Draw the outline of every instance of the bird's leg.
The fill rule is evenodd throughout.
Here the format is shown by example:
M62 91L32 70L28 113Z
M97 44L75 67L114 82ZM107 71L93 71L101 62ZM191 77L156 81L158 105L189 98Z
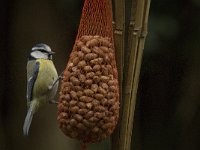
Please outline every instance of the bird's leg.
M49 100L49 104L57 104L59 103L55 100Z
M49 85L49 90L52 90L53 88L60 79L63 79L64 70L53 83L50 87ZM52 104L57 104L59 103L55 100L49 100L49 103Z
M60 79L63 79L64 70L53 83L50 87L49 85L49 90L53 90L52 89L55 85Z

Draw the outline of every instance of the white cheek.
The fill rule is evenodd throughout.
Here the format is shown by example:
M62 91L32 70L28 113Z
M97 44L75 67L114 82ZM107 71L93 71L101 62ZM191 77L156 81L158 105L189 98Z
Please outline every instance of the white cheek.
M46 54L39 51L35 51L31 53L31 56L37 59L41 58L45 59L49 58L48 57Z

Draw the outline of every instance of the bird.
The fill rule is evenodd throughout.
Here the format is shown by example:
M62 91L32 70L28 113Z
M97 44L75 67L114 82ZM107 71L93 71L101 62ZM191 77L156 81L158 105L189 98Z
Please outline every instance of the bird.
M42 43L34 45L31 50L28 58L27 67L27 96L26 94L27 102L27 115L26 115L23 127L23 134L28 137L29 130L32 120L33 116L41 106L42 106L49 102L51 103L55 103L57 102L53 100L57 92L59 81L60 76L58 76L57 71L52 60L52 56L54 53L48 45Z

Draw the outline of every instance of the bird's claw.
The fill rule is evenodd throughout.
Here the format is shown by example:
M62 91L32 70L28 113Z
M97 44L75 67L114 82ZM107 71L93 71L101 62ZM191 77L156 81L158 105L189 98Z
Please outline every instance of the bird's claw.
M58 104L58 102L54 100L49 100L49 104Z

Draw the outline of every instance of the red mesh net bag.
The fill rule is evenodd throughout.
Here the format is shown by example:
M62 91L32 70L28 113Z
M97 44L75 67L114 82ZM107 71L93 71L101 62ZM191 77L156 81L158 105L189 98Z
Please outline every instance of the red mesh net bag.
M118 77L115 58L112 24L112 6L110 0L85 0L80 23L76 40L64 73L64 78L61 84L61 88L58 106L58 117L59 127L63 132L67 136L81 140L85 143L96 142L100 141L110 135L113 131L117 123L119 115L119 94Z

